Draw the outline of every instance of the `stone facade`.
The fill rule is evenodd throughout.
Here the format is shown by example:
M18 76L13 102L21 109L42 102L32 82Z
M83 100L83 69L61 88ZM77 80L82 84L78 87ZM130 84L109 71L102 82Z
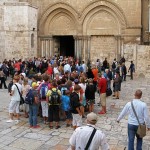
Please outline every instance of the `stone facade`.
M18 59L21 58L28 58L29 56L33 57L37 55L37 10L36 8L31 6L27 3L23 3L17 2L17 0L9 2L8 3L6 2L0 5L0 15L1 13L0 22L0 28L1 28L0 32L1 36L0 45L0 53L1 53L0 57L1 60L5 58L10 59L14 58L14 57ZM33 41L34 39L34 44L33 42L31 47L31 37Z
M73 35L75 38L75 54L78 58L82 58L85 60L89 59L96 60L98 56L100 59L104 59L104 57L108 57L108 60L112 61L114 57L119 59L122 53L122 49L123 45L130 42L137 43L137 39L141 37L141 17L136 16L141 16L141 0L128 0L124 1L120 0L99 0L101 1L94 0L90 0L82 1L78 0L64 1L57 0L49 1L44 1L32 0L31 3L37 6L44 6L39 8L39 18L38 22L40 41L38 49L40 56L45 56L46 53L51 54L55 54L54 48L58 49L57 48L53 36L62 35L60 36Z
M55 54L59 54L60 44L59 36L72 36L74 39L74 56L79 59L82 59L86 61L89 59L94 61L98 58L102 60L107 57L111 64L114 58L120 59L124 54L127 60L136 60L139 56L130 55L134 50L136 46L137 55L146 55L147 47L140 48L136 45L141 43L141 37L145 37L144 32L147 28L147 20L145 20L144 15L146 16L148 8L146 8L148 0L127 0L83 0L85 1L77 0L1 0L0 3L0 55L0 59L5 58L10 58L14 57L21 58L27 58L35 56L43 56L50 57ZM145 60L149 61L149 57ZM143 31L141 29L143 25ZM146 12L143 11L145 8ZM138 65L137 61L136 65Z

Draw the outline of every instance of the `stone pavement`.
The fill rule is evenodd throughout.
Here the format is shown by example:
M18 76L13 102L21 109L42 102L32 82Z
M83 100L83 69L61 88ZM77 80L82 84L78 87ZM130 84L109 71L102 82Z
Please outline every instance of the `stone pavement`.
M0 92L0 150L70 150L69 139L74 129L65 127L65 122L61 122L61 128L57 130L56 129L50 130L48 126L43 124L41 119L39 117L39 125L42 127L38 129L33 129L29 128L28 120L22 116L21 120L18 124L12 123L5 123L8 118L8 106L10 98L6 90L1 89ZM119 100L113 100L111 96L107 100L107 115L99 115L99 119L97 123L97 127L98 127L106 134L107 138L112 150L124 150L124 147L127 147L127 117L119 122L121 123L116 123L116 119L121 110L127 102L133 98L134 93L136 89L141 89L143 92L143 99L147 104L150 109L150 81L147 79L139 79L131 80L127 79L128 81L122 83L122 89L121 94ZM150 131L144 139L143 150L150 150ZM95 108L95 112L99 112L100 108L96 103ZM99 99L98 94L96 99L97 103ZM84 124L86 124L86 120L84 120Z

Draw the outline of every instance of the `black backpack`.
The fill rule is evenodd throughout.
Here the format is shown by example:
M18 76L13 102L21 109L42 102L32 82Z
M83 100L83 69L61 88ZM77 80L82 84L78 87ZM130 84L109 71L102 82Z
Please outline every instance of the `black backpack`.
M55 91L51 90L52 92L50 97L49 98L49 104L52 105L60 105L60 95L58 94L58 90Z
M25 103L31 105L34 103L34 99L33 90L31 88L26 95L25 99Z
M114 63L113 61L112 68L113 69L117 68L116 67L115 61Z

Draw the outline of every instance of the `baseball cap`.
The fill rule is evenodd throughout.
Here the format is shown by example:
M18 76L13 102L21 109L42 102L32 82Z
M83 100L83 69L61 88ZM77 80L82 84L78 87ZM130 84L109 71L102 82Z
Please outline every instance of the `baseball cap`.
M75 83L79 83L79 80L77 79L74 80Z
M98 116L94 113L92 112L87 115L87 120L93 123L96 123L98 118Z
M21 73L21 74L25 79L26 75L25 73Z
M35 82L33 82L32 85L33 88L36 87L40 86Z

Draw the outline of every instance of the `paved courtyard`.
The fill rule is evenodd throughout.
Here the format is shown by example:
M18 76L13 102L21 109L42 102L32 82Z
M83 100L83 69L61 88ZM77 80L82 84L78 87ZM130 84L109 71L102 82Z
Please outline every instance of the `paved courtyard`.
M48 126L43 124L41 119L39 117L39 123L42 128L34 129L29 128L28 120L22 116L21 120L18 124L12 123L5 123L8 118L8 106L10 99L9 94L8 96L7 90L1 89L0 92L0 150L69 150L70 148L69 143L69 139L73 131L73 128L66 128L65 122L61 122L61 128L57 130L56 129L50 130ZM111 150L124 150L125 147L127 147L127 117L118 124L116 121L118 115L125 104L133 98L134 93L136 89L141 89L143 92L143 101L145 101L150 109L150 81L147 79L139 79L131 80L127 79L128 81L122 83L122 89L121 94L119 100L113 100L111 96L107 100L107 115L98 115L99 119L97 123L97 127L101 129L106 135L109 143L111 147ZM144 139L143 150L150 150L150 131ZM95 108L95 112L99 112L100 108L96 103ZM98 98L98 94L96 100L98 103L99 96ZM86 120L84 120L84 124L86 124Z

